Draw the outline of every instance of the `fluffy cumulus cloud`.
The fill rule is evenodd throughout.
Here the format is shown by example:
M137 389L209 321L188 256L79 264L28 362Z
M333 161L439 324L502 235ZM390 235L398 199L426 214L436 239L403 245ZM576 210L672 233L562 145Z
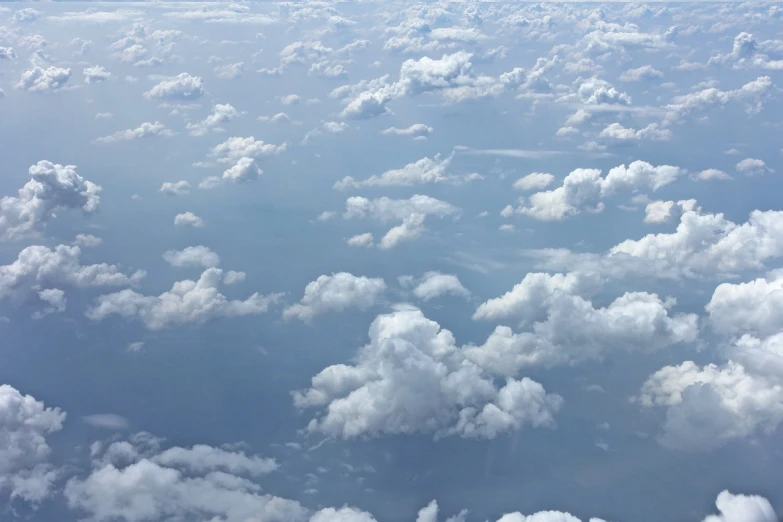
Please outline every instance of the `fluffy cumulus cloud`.
M145 271L139 270L129 275L123 273L117 265L103 264L82 265L80 261L81 251L80 246L59 245L51 249L44 246L30 246L22 250L15 261L10 264L0 266L0 300L9 299L17 303L25 301L36 295L44 302L51 304L53 299L62 302L62 297L52 291L62 292L61 287L72 288L84 288L108 286L127 286L137 284L145 275Z
M97 297L94 304L87 312L87 317L94 321L100 321L114 315L129 319L138 318L148 329L157 330L168 327L189 324L199 325L220 318L254 315L266 313L280 298L281 294L272 294L265 296L255 293L244 300L230 300L220 292L220 286L223 281L223 270L216 268L209 268L203 272L197 281L185 280L176 282L170 290L157 296L144 295L130 289Z
M434 132L432 128L424 124L418 123L420 124L413 124L408 127L404 128L391 127L383 130L380 134L387 135L397 135L419 137L425 137Z
M168 79L162 81L143 94L148 99L194 100L199 98L206 92L204 88L202 78L192 76L187 73L181 73L175 77Z
M655 191L675 181L682 172L678 167L665 165L655 166L643 161L634 161L627 166L623 165L610 169L605 177L601 177L601 171L597 169L576 169L566 176L561 187L548 191L534 193L526 199L521 199L521 204L514 212L544 221L558 221L585 212L602 212L605 207L603 200L620 192L636 190L650 190Z
M90 84L99 83L107 80L111 77L111 73L101 66L93 66L84 69L83 72L85 79L84 78L85 83Z
M425 273L421 278L416 278L412 276L404 276L400 277L400 283L405 287L412 288L412 292L415 297L424 301L429 301L445 295L450 295L462 297L467 297L471 294L462 284L458 277L452 274L445 274L434 271Z
M599 360L613 351L624 350L644 353L695 342L698 337L698 317L694 314L673 313L669 310L675 304L673 300L662 301L657 295L641 292L627 292L602 308L597 308L589 301L566 290L556 289L556 285L574 284L563 277L549 281L531 280L526 294L517 287L498 301L484 303L476 313L481 317L512 315L523 316L523 322L533 322L531 331L516 333L508 326L497 326L482 345L470 347L466 351L468 357L477 364L495 373L512 376L528 366L550 366L579 363L588 360ZM530 299L538 295L543 299L542 303ZM505 303L514 306L503 310Z
M126 522L140 522L148 520L181 519L218 520L226 522L306 522L309 512L297 502L265 493L254 478L274 472L278 467L274 460L238 451L230 451L206 445L197 445L189 448L174 446L162 450L160 440L141 432L127 441L119 441L108 445L97 443L92 445L93 466L86 475L70 478L64 487L64 494L69 507L76 512L98 521L119 520Z
M605 254L579 254L566 249L542 249L528 251L528 255L538 259L536 266L553 270L587 270L617 277L624 277L635 274L674 279L709 276L715 277L735 274L747 270L765 268L765 262L783 256L783 212L754 210L746 223L737 224L725 218L723 214L710 214L697 209L683 212L675 232L667 233L649 234L637 240L632 239L626 240L613 247Z
M759 112L763 107L765 102L769 100L774 90L774 86L771 78L764 75L733 90L721 90L716 87L709 87L696 92L675 97L672 103L667 106L668 111L667 118L674 121L685 119L693 116L702 115L712 110L723 107L730 103L740 103L744 105L749 113L754 114Z
M173 267L181 268L186 267L193 267L210 268L218 266L220 262L220 258L217 253L202 245L187 247L182 250L169 250L163 253L163 259Z
M183 213L177 214L174 219L174 225L178 227L193 228L202 228L205 224L203 219L192 212L188 211Z
M539 173L535 172L519 178L513 185L513 188L517 190L524 191L541 190L546 188L554 182L555 178L552 174L546 173Z
M412 240L420 236L425 230L424 224L427 216L445 217L459 215L459 209L450 204L432 197L417 194L407 199L393 199L386 197L371 200L363 197L349 197L346 201L346 209L343 215L344 219L373 219L383 222L402 220L402 223L390 229L381 239L378 246L382 249L390 249L404 242Z
M283 317L287 319L296 318L308 322L318 315L333 311L343 311L347 309L367 309L375 305L382 296L387 287L383 279L358 276L345 272L341 272L330 275L321 275L305 287L304 295L300 302L286 308L283 313Z
M55 480L60 473L48 461L51 451L46 437L61 430L67 415L59 409L48 407L42 402L29 395L24 395L12 386L2 384L0 390L0 494L9 495L12 500L17 498L36 503L41 501L52 493Z
M102 143L110 143L145 139L157 136L170 136L174 133L165 127L166 126L157 120L153 123L145 122L135 129L130 129L119 131L111 135L97 138L95 142Z
M341 113L343 117L364 119L380 116L388 111L387 104L397 98L420 95L427 93L438 93L447 100L452 102L497 96L505 92L513 91L523 83L526 78L525 72L519 68L496 77L478 74L473 69L472 54L464 51L460 51L452 54L445 54L440 58L423 57L419 59L409 59L401 64L398 81L389 84L387 76L366 84L360 84L355 94L346 98L346 106Z
M186 128L194 136L202 136L210 132L219 132L223 130L220 125L231 121L235 119L239 116L239 112L230 104L215 104L209 114L204 120L194 123L189 123Z
M99 195L101 187L79 175L76 171L76 166L55 164L48 161L40 161L30 167L28 172L31 178L18 192L17 196L7 196L0 199L0 232L5 239L15 238L36 231L58 211L69 209L80 209L86 214L91 214L97 211L100 201Z
M471 362L456 345L453 335L434 321L428 319L417 309L402 308L392 313L378 316L369 329L370 342L358 352L354 366L341 364L328 367L312 378L311 388L294 393L294 404L300 408L322 408L324 413L308 422L308 431L346 438L379 436L385 434L430 434L437 438L448 436L492 439L500 434L528 427L555 427L554 416L564 403L560 396L546 392L542 385L528 378L517 379L509 378L501 385L496 384L494 376Z
M210 156L215 158L219 163L230 163L235 162L244 157L253 158L257 158L262 156L275 155L284 152L287 148L287 142L280 145L268 144L251 136L246 138L238 137L232 137L215 146L210 149Z
M359 182L352 177L348 176L335 183L334 188L341 190L369 187L378 187L411 186L434 183L458 183L481 177L476 173L462 176L452 175L447 172L449 166L453 158L453 154L444 158L436 154L433 158L426 157L406 165L399 169L391 169L380 175L375 175Z
M20 80L15 86L20 89L35 93L45 93L57 91L63 87L72 76L72 72L70 68L62 68L54 66L50 66L46 68L36 66L29 70L24 72Z
M688 200L672 201L653 201L647 204L645 208L645 214L644 223L657 224L669 222L675 220L679 220L684 213L689 211L693 211L697 209L697 202L693 199Z

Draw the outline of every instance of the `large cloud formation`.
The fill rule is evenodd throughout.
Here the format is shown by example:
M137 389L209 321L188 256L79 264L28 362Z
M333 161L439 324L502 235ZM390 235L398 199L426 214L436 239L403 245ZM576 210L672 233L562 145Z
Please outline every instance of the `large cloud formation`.
M72 209L80 209L88 215L97 211L100 201L99 193L103 188L77 174L75 165L62 165L43 160L28 168L31 179L18 192L18 196L5 196L0 201L0 233L4 239L12 239L37 230L59 210Z

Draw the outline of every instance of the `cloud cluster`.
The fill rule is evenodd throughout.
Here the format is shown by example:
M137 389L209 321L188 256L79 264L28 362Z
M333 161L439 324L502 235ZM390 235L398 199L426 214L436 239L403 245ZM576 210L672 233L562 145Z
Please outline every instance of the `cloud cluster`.
M88 318L94 321L100 321L114 314L127 319L138 318L148 329L159 330L168 327L189 324L201 325L209 321L221 318L263 314L280 299L281 294L272 294L265 296L255 293L244 300L230 300L218 290L224 278L223 270L216 268L207 268L197 281L185 280L176 282L170 290L157 296L144 295L130 289L99 296L86 314Z
M91 214L97 211L100 201L99 195L101 187L79 175L74 165L62 165L42 160L29 168L30 179L18 192L17 196L7 196L0 199L0 233L4 239L12 239L36 231L58 211L79 208L86 214Z
M309 421L308 431L346 438L375 437L386 434L430 434L437 438L457 435L462 437L491 439L499 435L526 427L554 427L554 416L563 404L561 396L547 393L540 384L527 378L519 380L508 378L503 386L498 387L493 376L471 362L456 345L453 335L434 321L428 319L417 309L402 308L392 313L378 316L369 329L370 342L359 351L354 365L340 364L328 367L312 378L311 388L294 393L294 403L299 408L325 408L323 415Z
M305 287L304 295L299 303L287 307L282 314L285 319L291 319L295 318L308 322L318 315L333 311L343 311L350 308L363 310L374 306L384 293L387 287L383 279L358 276L345 272L341 272L330 275L321 275Z

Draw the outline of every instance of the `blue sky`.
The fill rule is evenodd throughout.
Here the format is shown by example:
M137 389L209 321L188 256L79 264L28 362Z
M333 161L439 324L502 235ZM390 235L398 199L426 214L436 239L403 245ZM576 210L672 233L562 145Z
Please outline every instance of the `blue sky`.
M773 522L783 510L781 430L783 419L783 213L780 202L783 41L777 31L783 10L775 3L553 3L2 2L0 9L0 403L0 519L33 521L388 522L482 521L525 522L624 521Z

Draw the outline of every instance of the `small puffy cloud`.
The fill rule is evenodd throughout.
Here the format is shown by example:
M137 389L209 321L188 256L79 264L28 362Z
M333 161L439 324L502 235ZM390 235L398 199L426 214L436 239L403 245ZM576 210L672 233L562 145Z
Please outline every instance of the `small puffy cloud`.
M188 212L181 213L175 216L174 221L175 226L182 227L202 228L204 225L204 220L192 212L188 211Z
M346 241L349 246L364 247L372 247L374 243L374 238L373 234L368 232L356 235L349 238Z
M227 285L231 285L236 284L243 282L246 278L245 272L237 271L229 270L231 271L226 272L223 279L223 283Z
M280 123L288 123L292 122L291 118L284 112L280 112L272 116L259 116L258 120L263 122Z
M424 124L413 124L406 128L401 128L391 127L381 131L381 134L386 135L400 135L417 137L420 136L427 136L433 132L432 128Z
M273 294L266 296L255 293L244 300L230 300L218 290L223 279L223 270L216 268L209 268L203 272L198 281L186 280L174 283L172 289L157 296L144 295L129 289L97 297L93 306L89 308L86 314L88 318L94 321L100 321L114 314L127 319L139 318L149 330L158 330L168 327L190 324L200 325L215 319L261 314L267 312L271 306L279 300L281 294Z
M437 438L456 435L467 438L493 439L500 434L518 430L524 427L555 427L554 416L563 404L562 397L546 392L540 384L527 378L519 380L508 378L503 386L497 386L493 376L468 360L456 345L452 334L424 316L419 310L403 307L392 313L378 316L369 328L369 343L360 349L353 365L338 364L328 367L312 378L311 388L293 393L294 403L299 408L323 408L323 415L310 421L306 430L342 438L371 437L398 434L429 434Z
M220 125L233 120L239 116L239 112L230 104L215 104L209 115L202 121L195 123L189 123L186 128L192 136L202 136L211 131L216 132L221 131Z
M47 460L52 451L47 440L48 436L61 430L67 414L58 408L46 407L44 403L29 395L24 395L12 386L4 384L0 386L0 463L0 493L8 493L12 499L19 498L32 503L37 503L43 500L53 492L55 479L60 475Z
M171 136L173 133L157 120L153 123L145 122L135 129L129 129L117 132L111 135L97 138L95 141L99 143L110 143L126 141L130 141L149 138L157 136Z
M192 76L186 73L182 73L177 76L160 82L143 95L148 99L167 99L190 100L198 99L206 92L204 88L202 78Z
M627 128L619 123L612 123L602 130L597 137L617 141L643 140L664 141L670 139L672 135L671 130L662 127L656 123L652 123L643 128L638 130L631 128Z
M75 165L62 165L43 160L28 168L31 179L18 192L17 196L6 196L0 199L0 234L6 239L12 239L36 231L58 211L70 209L80 209L86 214L91 214L97 211L100 201L99 194L102 188L78 175Z
M104 264L82 265L80 261L81 249L77 246L59 245L52 249L36 245L24 248L13 263L0 266L0 300L7 298L17 301L24 301L34 294L48 302L47 296L41 296L40 291L48 289L58 289L62 287L87 288L91 287L136 285L145 275L145 271L137 271L129 276L125 274L115 265Z
M63 68L52 66L44 69L37 66L23 73L22 77L16 85L17 88L25 90L29 92L42 93L54 92L62 88L72 76L72 72L70 68Z
M457 176L448 174L447 170L453 158L453 155L443 158L438 154L432 158L426 157L406 165L399 169L391 169L380 175L375 175L357 182L353 177L348 176L335 183L334 188L340 190L345 190L350 188L404 186L412 186L431 183L457 183L476 178L477 175Z
M16 53L13 48L0 46L0 60L15 60L17 57Z
M449 274L445 274L435 271L426 272L421 278L401 278L401 282L405 286L413 286L413 294L419 299L426 301L438 298L445 295L450 295L462 297L466 297L470 296L470 292L464 287L456 275Z
M619 80L627 82L640 82L657 80L663 77L663 73L657 70L650 65L646 65L641 67L629 69L620 75Z
M74 245L84 247L90 247L97 246L101 244L103 240L100 238L90 234L78 234L75 238L73 242Z
M167 195L175 196L180 195L185 195L189 193L191 187L190 183L184 180L182 180L175 182L164 182L159 190L161 192Z
M251 136L246 138L238 137L232 137L215 146L210 149L209 156L216 158L219 163L234 163L243 157L256 158L261 156L274 155L284 152L287 148L287 142L280 145L268 144Z
M514 189L522 191L541 190L546 188L554 182L555 178L552 174L535 172L518 179L513 185Z
M163 255L163 259L173 267L192 267L211 268L220 265L220 259L219 255L207 247L200 245L188 247L182 250L168 250Z
M239 159L235 165L224 171L223 175L223 179L237 182L242 181L251 181L257 178L261 171L257 166L254 159L249 157L244 157Z
M308 322L318 315L333 311L343 311L351 308L363 310L374 306L386 289L386 284L383 279L358 276L345 272L340 272L330 275L321 275L305 287L304 295L299 303L286 308L282 314L285 319L295 318Z
M652 201L646 205L644 222L650 224L657 224L670 222L675 220L679 221L684 212L698 210L696 199L672 201Z
M98 83L107 80L111 77L111 73L101 66L94 66L83 69L83 73L85 78L85 83L89 84Z
M738 172L747 176L756 176L761 174L774 172L774 170L768 167L765 162L759 159L751 158L746 158L737 163L735 167Z
M516 212L543 221L559 221L584 212L601 212L605 208L603 200L621 191L644 190L656 191L676 180L683 171L677 167L667 165L655 166L643 161L634 161L627 166L623 165L613 168L603 178L599 169L576 169L567 175L561 187L548 191L535 193L527 198L527 203L523 202Z
M47 315L54 313L61 313L65 311L67 302L64 291L56 288L48 288L38 292L38 296L41 302L50 305L47 307L40 311L36 311L33 315L33 319L39 319Z
M608 81L596 77L592 77L586 80L576 80L579 84L576 91L579 98L583 102L588 105L599 105L603 104L624 105L630 105L632 100L628 94L618 90Z
M696 181L729 180L733 179L730 175L723 171L718 169L708 169L701 171L693 177Z

